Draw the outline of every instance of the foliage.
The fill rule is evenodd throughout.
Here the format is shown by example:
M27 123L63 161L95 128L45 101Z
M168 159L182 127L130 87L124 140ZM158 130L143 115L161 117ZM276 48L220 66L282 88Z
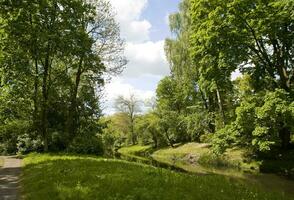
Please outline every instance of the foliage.
M36 152L41 150L42 148L42 140L39 138L32 139L32 137L27 134L23 134L25 135L21 135L18 137L17 148L17 153L20 154L26 154L30 152Z
M241 103L241 106L237 110L236 127L239 132L242 139L246 144L250 143L259 151L269 151L276 147L287 148L290 142L291 132L289 131L293 130L293 122L294 118L292 112L293 109L289 94L283 90L278 89L273 92L267 92L264 98L258 98L247 100Z
M9 121L4 124L0 126L0 142L1 140L0 148L0 152L3 154L13 154L17 153L17 144L21 142L23 137L28 134L28 132L30 125L27 121L19 120L12 120L14 121Z
M218 131L213 135L212 140L211 142L213 146L212 150L214 154L218 156L224 153L228 147L232 146L232 144L236 143L236 138L238 133L235 128L234 125L227 125L222 129Z
M100 120L102 124L105 124L102 131L102 136L103 146L106 154L111 155L119 148L124 145L127 145L130 137L129 132L130 122L128 116L124 113L117 113L111 116L105 117L104 117Z
M50 150L59 151L67 149L71 143L75 143L75 138L85 134L94 135L102 131L97 121L101 117L100 100L100 92L104 83L106 75L120 73L126 61L123 55L124 43L120 36L120 31L109 1L90 1L76 0L71 2L62 0L36 1L24 1L18 2L5 0L0 3L1 10L0 15L0 47L0 125L5 131L10 124L15 124L16 128L11 139L3 136L1 140L6 147L2 151L16 152L18 136L20 140L19 147L26 153L29 148L29 142L41 137L44 151ZM23 122L30 125L24 128L22 134L18 133L17 122Z
M130 94L130 96L129 97L125 97L121 96L117 97L116 101L115 102L115 106L118 112L120 112L124 114L128 117L129 123L129 128L130 140L134 146L138 141L137 134L135 131L135 120L136 116L140 111L140 102L136 97L134 94Z
M68 148L68 152L80 154L86 154L101 155L103 154L102 143L101 138L94 135L82 135L74 138L74 139L71 143Z

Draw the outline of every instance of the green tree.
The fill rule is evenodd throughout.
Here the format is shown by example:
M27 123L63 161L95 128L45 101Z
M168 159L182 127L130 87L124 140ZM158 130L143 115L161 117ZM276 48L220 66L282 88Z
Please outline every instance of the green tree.
M130 94L130 96L129 97L119 96L115 101L115 107L118 112L125 113L128 117L130 123L129 124L129 129L131 140L133 145L137 144L137 134L135 131L135 120L136 116L141 110L140 105L140 101L136 98L135 94Z

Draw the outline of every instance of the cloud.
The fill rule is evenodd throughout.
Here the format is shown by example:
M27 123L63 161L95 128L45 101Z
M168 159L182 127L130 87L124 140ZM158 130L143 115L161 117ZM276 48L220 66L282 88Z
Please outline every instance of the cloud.
M146 7L149 1L145 0L110 0L110 2L114 8L116 12L116 19L119 23L120 24L121 32L122 37L126 39L126 41L133 42L143 42L148 40L149 38L150 30L152 26L150 22L145 19L140 19L142 13Z
M147 74L152 75L158 75L162 76L170 74L169 73L169 69L168 62L167 62L164 50L164 41L160 41L156 42L148 41L149 42L139 43L140 44L132 43L127 43L126 50L125 54L129 62L124 72L123 73L124 76L130 77L134 77Z
M121 78L122 77L119 77L112 79L111 82L105 85L105 96L104 98L106 101L104 113L108 114L112 114L116 112L114 108L114 103L116 98L121 95L125 97L129 97L131 93L132 94L135 94L137 99L141 101L143 101L150 98L155 96L155 92L150 90L141 90L134 87L133 85L126 83L125 79Z
M237 68L231 75L231 80L233 80L233 81L242 76L242 74Z
M110 83L106 84L105 88L106 94L107 99L114 99L121 95L125 97L129 97L131 93L136 95L138 99L145 100L143 99L149 98L155 95L155 92L150 90L142 90L136 89L133 85L126 83L126 81L122 78L119 77L112 79Z
M169 74L169 67L164 50L164 41L151 41L150 36L150 32L152 28L152 24L147 20L141 17L144 10L148 4L148 0L110 0L110 2L114 8L116 13L116 20L120 25L121 31L121 35L126 41L125 55L129 62L120 77L112 78L111 82L106 84L105 87L104 107L105 107L104 113L109 114L115 113L114 104L116 98L120 95L127 97L132 93L136 95L141 101L155 96L155 90L157 82L161 79L161 77Z
M172 13L166 13L164 20L167 26L168 25L169 26L170 25L169 18L171 14Z
M138 42L142 42L146 41L150 39L149 37L151 25L148 20L144 20L142 21L133 21L129 22L127 26L122 26L122 37L127 39L127 41Z

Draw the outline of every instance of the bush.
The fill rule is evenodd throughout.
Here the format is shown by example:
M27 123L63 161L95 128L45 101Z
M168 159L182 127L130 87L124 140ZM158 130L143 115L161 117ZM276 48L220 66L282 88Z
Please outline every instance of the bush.
M200 142L203 143L211 143L212 142L213 134L211 133L207 133L200 136Z
M116 148L116 143L117 139L113 134L103 133L102 137L103 149L104 153L108 156L112 156L115 152Z
M78 135L80 136L76 136L71 143L68 148L68 151L72 153L85 154L90 154L101 155L103 154L103 150L102 139L99 137L91 135L90 136L88 135L82 136L84 135Z
M234 163L230 162L226 156L224 155L217 155L212 152L208 152L200 156L200 157L198 161L201 165L210 167L212 166L217 168L221 168L232 167L237 168L239 167L239 163Z
M236 141L236 137L237 133L234 125L228 125L221 129L214 134L211 141L212 141L212 150L215 155L219 155L224 153L228 147Z
M27 134L25 134L18 137L17 148L17 153L22 154L26 154L30 152L36 151L40 151L42 149L43 143L42 145L42 140L39 138L33 139Z
M18 149L17 148L18 138L27 133L30 128L30 124L29 121L19 120L14 120L12 121L8 121L1 125L0 126L0 154L13 154L17 153Z

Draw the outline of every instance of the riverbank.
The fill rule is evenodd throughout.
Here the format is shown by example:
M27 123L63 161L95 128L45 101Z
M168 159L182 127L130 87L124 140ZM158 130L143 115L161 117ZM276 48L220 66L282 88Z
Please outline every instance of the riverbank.
M0 158L0 166L1 168L4 164L4 160L1 156Z
M262 172L263 173L272 173L292 179L294 179L294 150L290 150L285 152L276 152L269 156L258 160L248 156L248 152L244 149L236 148L231 148L226 151L224 155L219 156L215 156L212 152L209 144L201 143L189 143L185 144L178 144L175 148L168 147L157 149L152 149L151 146L141 146L139 145L124 147L118 150L120 154L130 157L134 157L138 159L146 159L147 156L159 162L168 164L177 167L179 167L187 171L193 172L226 174L236 170L248 173L254 174Z
M245 155L245 151L241 149L228 149L226 153L222 156L214 156L211 152L209 144L192 143L188 143L183 145L178 145L174 148L168 147L161 149L154 149L150 146L144 146L136 145L132 146L124 147L117 151L124 156L132 157L140 159L146 159L146 157L150 157L155 160L159 162L168 164L185 169L186 171L195 172L208 173L212 172L215 173L217 169L222 169L223 172L225 168L226 169L236 169L248 172L255 173L259 172L260 163L256 161L252 160L250 162L246 162Z
M145 146L139 146L123 147L120 151L121 153L126 152L137 156L141 155L148 155L149 159L158 163L164 163L172 167L175 167L191 173L200 174L216 174L244 181L248 184L255 185L271 191L276 191L294 196L294 180L289 180L283 176L279 176L271 173L265 174L259 172L259 167L264 166L263 162L251 160L251 162L247 161L245 151L241 149L229 149L223 157L219 158L213 157L210 152L210 146L207 144L190 143L182 145L178 145L174 148L167 147L162 149L151 150ZM133 151L136 149L141 149L140 153ZM147 149L146 153L142 152L142 149Z
M255 200L259 200L290 199L285 194L265 191L260 188L245 184L241 181L237 181L223 176L215 175L200 176L174 172L142 164L113 159L98 158L83 156L74 156L31 154L25 157L22 180L23 192L23 198L31 200L68 199L81 199L85 200L89 199L120 200L176 200L180 199L187 200L207 199L216 200L228 200L232 199Z

